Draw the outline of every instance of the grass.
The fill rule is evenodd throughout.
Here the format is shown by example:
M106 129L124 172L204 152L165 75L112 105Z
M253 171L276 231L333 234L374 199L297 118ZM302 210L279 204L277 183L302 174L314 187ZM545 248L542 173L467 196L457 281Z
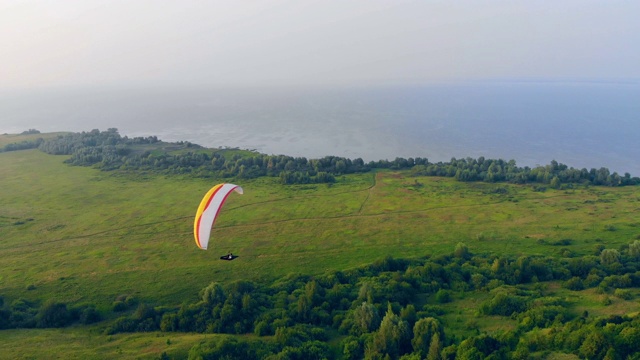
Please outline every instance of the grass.
M176 333L167 334L163 333L140 333L106 336L79 328L69 328L67 329L21 329L2 332L2 337L0 344L11 344L11 346L4 346L0 358L7 359L125 359L157 359L159 355L165 352L172 358L186 358L189 350L194 344L223 335Z
M556 292L557 296L561 296L572 304L572 310L575 315L579 315L588 310L589 317L597 317L617 315L627 315L632 316L638 313L637 290L632 291L635 294L634 299L626 300L615 297L612 292L601 294L597 292L595 288L592 288L579 291L572 291L565 289L560 289ZM611 302L608 306L603 303L607 297Z
M43 301L50 298L71 303L93 303L106 310L119 295L131 295L156 305L175 305L196 299L200 290L213 281L224 282L236 280L270 281L291 273L318 274L366 265L389 254L400 259L452 252L458 242L465 242L471 252L511 255L558 255L564 247L578 254L591 254L596 244L615 249L638 238L640 231L637 213L640 208L640 189L636 187L612 188L590 187L538 192L528 185L461 183L449 178L410 177L408 172L383 171L342 177L337 184L281 186L276 178L262 178L238 183L246 190L244 195L231 194L215 226L208 252L197 249L193 239L193 216L202 196L211 186L224 180L101 172L94 169L63 165L64 156L50 156L35 149L0 154L0 294L8 299L24 298ZM61 330L4 330L0 346L27 350L29 339L35 339L32 357L43 358L47 348L59 343L79 358L92 358L100 349L119 358L127 358L127 350L142 354L149 348L157 356L165 348L162 334L135 334L110 338L73 328ZM576 292L560 289L575 300L577 310L597 308L592 314L632 310L632 303L611 296L612 304L605 308L593 290ZM479 300L471 298L452 302L463 304L459 322L455 313L447 319L448 325L466 327ZM205 335L171 334L172 341L183 338L187 349ZM500 328L511 325L485 319L477 324L484 329ZM241 256L233 262L219 261L217 257L231 250ZM565 246L552 245L568 239Z
M347 176L345 181L333 185L281 186L272 178L244 181L245 195L233 194L225 206L212 233L212 248L207 251L197 250L192 237L192 222L196 206L209 187L222 180L148 176L133 177L62 164L63 157L47 155L36 150L0 154L0 181L3 185L0 206L1 291L5 296L33 298L55 297L63 301L84 301L107 305L120 294L131 294L166 304L180 303L212 281L228 281L237 279L268 280L293 272L316 274L360 266L390 254L395 257L412 257L450 252L458 242L465 242L471 251L507 254L555 255L564 247L578 254L590 254L597 243L612 249L631 242L640 232L635 214L640 205L638 188L582 188L569 191L553 190L534 192L530 186L504 184L462 183L446 178L413 178L404 173L384 172ZM216 257L228 251L241 254L235 262L219 262ZM554 246L554 242L571 238L568 246Z
M6 145L15 143L19 143L25 141L32 141L41 138L45 139L57 137L57 136L66 134L66 132L56 132L52 133L30 134L0 134L0 148L2 148Z

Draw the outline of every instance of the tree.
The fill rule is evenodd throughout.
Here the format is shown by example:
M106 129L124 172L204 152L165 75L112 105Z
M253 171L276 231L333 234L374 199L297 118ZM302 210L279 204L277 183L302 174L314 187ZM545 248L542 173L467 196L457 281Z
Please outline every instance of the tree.
M410 304L403 308L400 313L400 317L407 322L411 329L414 325L417 319L417 315L414 304Z
M305 286L305 295L309 301L312 306L317 305L323 299L324 295L324 289L318 283L314 280L309 282Z
M420 319L416 322L413 328L413 332L414 336L411 342L413 347L414 351L420 353L422 357L426 357L429 352L434 335L438 334L438 341L442 341L444 337L443 327L438 320L432 317L429 317Z
M441 289L436 293L435 298L438 303L447 303L451 301L451 294L449 290L443 289Z
M440 339L440 334L436 333L432 336L431 341L426 359L429 360L440 360L441 358L441 353L443 348L442 343Z
M80 312L80 322L85 325L91 324L100 321L102 318L101 314L92 306L89 306L85 308Z
M600 257L601 263L604 265L612 265L618 263L619 263L620 258L620 254L618 250L614 249L605 249L601 251Z
M634 258L640 258L640 242L639 240L635 240L634 242L629 245L629 255Z
M468 258L470 254L469 253L468 246L467 248L466 244L459 242L456 246L454 252L454 256L464 259Z
M369 281L365 281L361 286L358 293L358 298L356 298L360 301L373 302L373 295L374 291L373 287Z
M582 282L581 278L577 277L574 277L566 281L565 286L568 289L575 291L583 290L584 288L583 282Z
M217 282L213 282L202 290L202 299L204 303L210 306L214 306L218 304L223 304L226 298L224 291L221 285Z
M605 248L605 246L601 244L595 244L593 248L593 252L595 256L600 256L602 252Z
M406 321L402 320L398 315L394 314L390 303L387 312L381 323L380 327L374 336L372 346L369 350L381 355L388 355L392 358L397 358L410 350L409 346L410 342L410 330Z
M298 298L297 305L297 316L300 321L304 322L308 321L310 316L311 310L311 304L309 299L305 296L301 296Z
M597 332L591 332L586 338L580 347L579 351L581 355L588 359L602 358L606 351L608 346L607 345L606 339L602 333L595 331Z
M259 359L252 344L244 341L240 341L234 338L224 337L219 337L207 342L203 342L192 347L189 351L188 358L191 359Z
M479 273L475 273L471 275L470 281L473 286L474 289L479 290L483 287L486 281L486 280L485 276Z
M346 338L343 342L343 354L344 358L349 360L353 359L354 360L363 358L363 348L361 342L356 338L351 336Z
M368 302L363 302L361 306L354 310L354 321L355 325L360 333L364 333L371 332L377 329L380 324L380 318L376 307Z
M529 348L525 340L521 338L517 345L515 350L512 354L512 358L514 359L521 360L525 360L529 358L530 353Z
M479 309L480 313L487 315L494 315L511 316L514 312L518 313L524 311L526 308L526 298L519 296L510 294L506 291L501 289L494 293L493 298L485 301L481 304Z
M506 262L505 260L500 258L496 258L493 262L491 268L491 270L495 276L502 274L505 270L506 266Z
M616 347L620 350L622 354L630 354L638 352L640 349L640 330L636 327L630 326L624 328L615 339L616 343Z
M455 360L481 360L487 357L471 344L473 343L468 340L464 340L457 349Z
M148 319L149 318L153 318L156 316L156 312L154 308L144 303L140 303L136 310L134 314L135 319L140 320Z
M57 327L63 327L67 325L71 322L72 318L70 313L67 308L66 304L53 301L49 301L45 303L38 313L36 318L37 326L42 328Z

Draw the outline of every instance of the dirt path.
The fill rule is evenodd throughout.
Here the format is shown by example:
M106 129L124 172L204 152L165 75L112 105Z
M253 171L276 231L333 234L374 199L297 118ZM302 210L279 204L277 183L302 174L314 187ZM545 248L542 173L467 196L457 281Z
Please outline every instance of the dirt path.
M372 183L370 187L366 189L367 193L366 197L362 203L357 213L362 214L363 209L366 204L368 201L371 195L372 190L374 189L377 184L377 178L378 174L377 171L373 170Z

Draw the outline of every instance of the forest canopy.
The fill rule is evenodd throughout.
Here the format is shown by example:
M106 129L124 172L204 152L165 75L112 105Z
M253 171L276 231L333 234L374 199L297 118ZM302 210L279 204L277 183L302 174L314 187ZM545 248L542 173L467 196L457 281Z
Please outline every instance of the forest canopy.
M35 140L5 145L4 151L37 148L46 153L57 155L70 155L66 163L79 166L91 166L106 171L148 171L165 174L188 174L200 177L216 177L246 179L264 176L279 177L281 184L331 183L336 181L337 177L347 174L368 172L377 169L410 170L414 176L433 176L452 177L459 181L509 182L519 184L532 183L557 188L579 184L610 186L640 185L640 178L632 176L628 173L621 175L606 168L576 169L553 160L546 166L519 167L514 160L475 158L452 159L447 162L432 162L422 157L364 162L361 158L352 159L336 156L327 156L317 159L279 155L269 155L234 149L209 149L187 142L166 143L154 136L129 138L121 136L114 127L106 131L94 130L89 132L69 133L52 138Z
M608 306L615 297L627 302L637 296L631 289L640 286L640 240L618 249L599 249L592 255L568 258L541 256L525 256L511 257L471 253L465 244L459 243L452 253L409 260L387 257L363 267L316 276L292 274L269 285L241 280L224 284L213 282L202 290L197 301L176 306L158 306L140 301L131 295L122 295L114 299L111 314L101 313L91 304L73 305L52 301L39 304L22 299L0 299L0 328L47 328L96 323L107 317L116 319L101 327L104 334L158 331L230 334L254 334L253 341L242 337L221 337L193 346L188 358L299 359L400 359L524 359L541 350L575 354L585 358L604 358L608 353L618 359L640 353L640 318L637 314L593 316L586 311L578 311L569 298L556 295L553 284L559 284L570 291L593 289L605 299L603 306ZM447 303L476 296L484 293L474 315L463 320L470 331L466 334L453 333L445 325L454 314ZM488 333L478 331L477 321L496 317L513 324L512 329ZM336 356L327 343L332 339L339 339L340 356Z

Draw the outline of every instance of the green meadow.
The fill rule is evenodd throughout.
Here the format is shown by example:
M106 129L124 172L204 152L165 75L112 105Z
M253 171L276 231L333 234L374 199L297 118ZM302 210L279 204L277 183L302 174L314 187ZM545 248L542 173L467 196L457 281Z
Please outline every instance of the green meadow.
M334 184L281 185L277 178L264 177L236 183L244 188L244 195L230 195L214 227L208 251L197 249L193 237L193 217L203 195L211 186L230 179L200 178L134 173L107 172L64 164L65 156L48 155L35 149L0 153L0 294L8 299L22 298L37 301L49 299L77 304L90 303L107 310L119 296L132 296L155 305L173 306L197 299L200 290L214 281L223 283L241 279L267 283L292 273L315 275L367 265L388 255L409 259L448 253L461 241L473 252L509 255L559 255L568 251L578 255L592 254L598 245L616 249L640 238L640 188L580 186L565 190L548 189L542 191L531 185L467 183L448 178L411 176L409 172L382 171L339 177ZM157 357L163 350L185 355L190 347L207 336L203 334L175 334L147 333L102 335L96 326L61 329L25 329L0 331L0 348L9 349L0 358L32 357L37 358L58 358L58 354L67 354L66 358L134 358ZM575 297L576 310L626 312L637 311L636 304L616 299L607 310L599 309L602 295L590 289L578 292L557 289ZM462 329L469 326L472 307L486 294L479 297L455 300L446 306L459 306L460 314L451 316L450 323ZM486 328L512 326L495 318L475 325ZM218 257L230 251L241 256L233 262L220 261ZM0 146L16 140L16 136L0 135Z
M110 336L98 335L85 329L73 328L75 329L33 329L3 330L0 340L3 349L0 358L5 359L146 359L156 358L163 352L170 353L175 356L187 356L189 349L198 342L210 339L217 335L177 333L168 335L143 333L131 334L122 334Z

